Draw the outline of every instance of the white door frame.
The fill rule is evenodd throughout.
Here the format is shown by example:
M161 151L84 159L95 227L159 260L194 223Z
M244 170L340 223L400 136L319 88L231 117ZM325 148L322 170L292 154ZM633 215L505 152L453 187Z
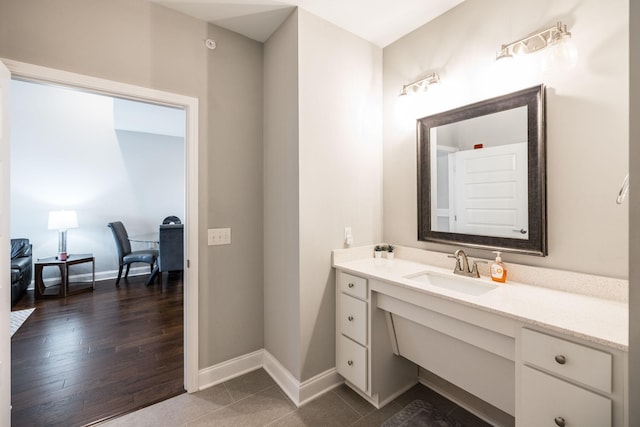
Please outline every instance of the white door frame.
M10 313L11 309L10 261L10 200L9 196L10 190L9 178L10 140L10 72L0 61L0 259L2 263L0 270L0 334L1 338L0 345L0 425L9 426L11 422L10 412L11 396L11 373L10 364L11 360L10 343Z
M198 376L198 264L198 99L191 97L104 79L68 72L12 60L0 58L14 76L27 80L64 85L100 94L176 107L185 108L186 118L185 159L186 182L185 197L185 251L186 267L184 273L184 384L186 390L191 393L199 390Z

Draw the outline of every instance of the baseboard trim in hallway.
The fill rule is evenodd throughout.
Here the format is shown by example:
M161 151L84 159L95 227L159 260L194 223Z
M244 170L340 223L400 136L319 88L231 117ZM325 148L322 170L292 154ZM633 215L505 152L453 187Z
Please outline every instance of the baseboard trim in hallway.
M337 373L335 368L330 369L300 383L287 369L282 366L276 358L264 349L264 369L274 380L297 407L302 405L344 383L344 380Z
M199 390L203 390L244 374L263 367L263 354L264 350L258 350L217 364L200 370L198 383L199 385Z
M199 390L203 390L260 368L264 369L285 393L290 400L298 407L331 390L344 382L334 368L330 369L302 382L298 381L275 357L265 350L261 349L212 366L201 370L199 374Z

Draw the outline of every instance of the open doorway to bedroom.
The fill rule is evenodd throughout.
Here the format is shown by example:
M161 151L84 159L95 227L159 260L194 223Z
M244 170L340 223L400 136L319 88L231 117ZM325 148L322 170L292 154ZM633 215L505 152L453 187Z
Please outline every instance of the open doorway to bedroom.
M72 88L13 80L12 85L11 200L11 237L30 237L34 260L55 255L58 247L58 231L49 229L48 218L51 211L76 211L78 227L67 230L68 253L92 253L95 258L96 279L112 278L118 271L118 258L113 236L106 223L122 220L130 236L156 232L165 217L176 216L184 222L185 204L185 110L81 91ZM148 274L149 266L139 263L132 267L130 275ZM145 243L132 242L132 250L145 249Z
M76 210L79 227L67 231L68 253L91 253L95 259L96 288L93 292L54 300L36 301L30 289L14 307L36 306L36 312L12 340L12 392L13 416L48 415L52 425L59 421L85 424L135 409L184 391L188 377L185 362L183 304L188 275L164 275L161 282L145 286L150 267L134 263L128 280L114 286L118 265L114 239L106 223L120 219L132 235L157 230L164 217L173 216L188 220L185 127L187 109L148 103L36 82L15 80L12 84L11 237L29 237L33 261L56 254L58 243L58 231L48 229L47 219L49 211L61 209ZM92 275L89 265L78 265L69 275L82 279ZM55 271L44 273L44 283L59 280ZM35 405L34 392L44 398Z

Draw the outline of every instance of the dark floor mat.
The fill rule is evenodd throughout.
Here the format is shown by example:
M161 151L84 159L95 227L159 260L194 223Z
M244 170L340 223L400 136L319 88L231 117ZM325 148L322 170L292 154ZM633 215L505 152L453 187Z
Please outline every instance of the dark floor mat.
M450 420L447 416L439 412L430 404L421 400L414 400L395 415L383 423L382 427L464 427L459 422Z

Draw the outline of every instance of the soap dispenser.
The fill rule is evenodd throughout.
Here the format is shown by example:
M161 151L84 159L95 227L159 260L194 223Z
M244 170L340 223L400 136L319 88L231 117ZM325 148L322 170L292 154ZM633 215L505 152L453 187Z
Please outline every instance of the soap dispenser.
M490 274L493 281L503 283L506 281L507 271L502 261L501 256L501 252L497 251L493 251L496 255L496 259L491 265L490 270Z

